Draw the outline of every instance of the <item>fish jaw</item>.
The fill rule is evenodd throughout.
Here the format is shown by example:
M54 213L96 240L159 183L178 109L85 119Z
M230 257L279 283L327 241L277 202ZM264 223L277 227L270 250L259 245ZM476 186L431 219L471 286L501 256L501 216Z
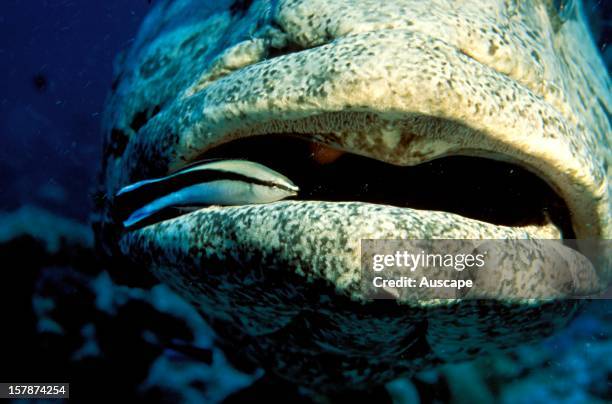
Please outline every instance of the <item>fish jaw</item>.
M560 237L555 228L507 228L467 219L451 214L353 202L339 203L303 201L283 201L271 204L234 207L211 207L123 234L120 239L121 250L176 290L213 324L224 324L218 329L226 345L243 348L247 358L281 377L319 391L334 391L349 383L357 389L388 381L399 374L415 372L440 362L468 359L481 352L503 349L537 340L565 325L580 302L560 298L519 302L493 298L485 300L408 299L396 302L368 300L361 292L360 239L408 239L431 238L433 233L444 239ZM358 378L352 372L362 367L364 359L371 368ZM339 368L329 368L329 362L320 360L321 355L329 355ZM517 283L515 291L519 292L526 286Z

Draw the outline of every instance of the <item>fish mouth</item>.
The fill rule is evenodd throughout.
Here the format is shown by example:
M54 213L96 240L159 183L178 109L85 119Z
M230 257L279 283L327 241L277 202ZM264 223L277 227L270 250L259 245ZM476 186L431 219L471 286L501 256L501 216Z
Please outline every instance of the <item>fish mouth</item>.
M123 253L136 256L160 278L173 285L193 284L192 269L213 267L252 269L256 272L281 271L306 278L310 282L324 280L334 285L338 293L365 300L361 284L360 242L365 239L556 239L574 236L569 210L563 199L541 178L520 166L499 160L470 156L447 156L414 166L398 166L295 136L283 135L261 135L234 140L209 149L196 157L195 161L170 176L172 193L210 179L183 174L192 167L219 165L231 162L249 161L270 169L286 183L287 192L280 202L214 204L206 206L169 206L134 227L130 225L122 239ZM590 271L584 284L577 282L544 291L543 300L593 292L597 277ZM545 264L533 273L533 282L542 281L541 275L554 279L568 275L552 264ZM143 192L149 198L131 199L132 206L142 206L166 192L163 179L156 192ZM407 297L402 303L426 305L439 299ZM511 289L499 299L520 300L521 289ZM491 298L491 291L481 289L470 296ZM175 175L184 175L177 185ZM203 304L201 295L193 301ZM250 181L247 176L234 181ZM572 272L584 270L571 268Z
M210 152L217 147L242 139L276 135L293 136L370 159L358 162L370 164L379 161L401 167L414 166L452 156L478 158L516 165L516 172L527 171L545 182L546 194L550 189L560 197L543 205L536 201L531 205L553 216L566 238L608 238L611 232L607 178L603 168L588 160L592 148L562 114L542 97L506 75L499 73L446 43L419 33L401 30L389 30L349 36L320 47L279 56L239 69L215 81L203 83L198 80L178 95L175 101L158 111L150 121L141 123L137 141L129 143L122 161L123 184L176 172L199 158L213 156L230 157L250 154L233 151L226 155ZM301 176L285 161L277 169L287 176ZM320 199L338 200L344 179L335 184L338 196L326 195ZM446 210L430 200L431 205L417 203L413 206ZM276 143L268 146L282 155L284 144ZM361 192L354 188L346 197L352 201ZM522 221L500 219L499 224L512 225ZM397 206L406 206L393 200L388 195L387 202ZM476 197L465 206L480 206ZM310 189L305 192L314 198L317 193ZM478 175L486 178L486 169ZM479 181L481 186L492 181ZM261 161L270 161L270 154Z
M195 161L219 161L244 160L258 163L288 177L296 185L295 192L285 199L319 202L343 202L364 203L422 210L446 212L494 225L529 229L535 237L554 234L560 238L574 238L570 213L563 199L541 178L518 165L482 157L464 156L448 156L414 166L399 166L331 147L296 136L284 135L264 135L235 140L213 148L198 156ZM125 221L131 211L180 187L161 183L157 192L149 192L119 204L119 220ZM157 212L130 229L142 227L183 215L205 206L170 206ZM186 180L179 184L182 189L195 184L198 180Z
M294 181L300 190L296 198L267 204L236 206L209 206L166 220L156 219L148 226L121 233L119 243L123 254L134 257L164 280L191 295L189 284L208 282L194 279L194 271L221 268L249 268L256 273L279 270L330 283L339 293L358 298L360 271L359 241L363 239L463 239L604 237L610 232L606 179L601 167L596 167L585 159L591 149L553 106L506 75L500 74L443 42L412 32L398 30L349 36L320 47L278 57L242 68L216 81L186 90L139 129L138 139L127 145L120 184L169 175L202 158L248 159L270 167ZM193 297L194 302L229 319L239 315L238 304L220 302L212 289ZM431 61L443 59L444 63L433 67ZM235 278L237 286L245 281Z

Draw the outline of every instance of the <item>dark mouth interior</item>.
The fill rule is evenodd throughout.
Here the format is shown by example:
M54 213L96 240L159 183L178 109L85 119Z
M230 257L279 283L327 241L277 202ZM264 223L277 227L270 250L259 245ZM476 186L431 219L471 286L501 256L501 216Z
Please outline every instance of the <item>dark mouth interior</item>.
M564 202L545 181L520 166L485 158L460 156L445 157L415 166L402 167L346 152L333 161L323 164L314 157L314 150L320 145L289 135L263 135L232 141L205 152L198 160L213 159L244 159L262 164L286 176L300 189L295 199L302 200L339 202L344 201L362 202L425 210L444 211L497 225L512 226L543 225L549 217L562 232L564 238L574 238L569 211ZM118 200L115 220L124 221L131 211L149 202L152 196L144 198ZM137 228L186 213L185 208L166 208L143 221Z
M301 189L296 199L303 200L334 201L357 201L418 209L444 211L498 225L513 226L537 225L544 224L546 215L562 230L564 238L573 237L569 212L565 203L546 182L534 174L516 165L485 158L458 156L446 157L411 167L402 167L349 153L345 153L332 163L322 165L313 159L312 143L295 137L278 135L250 137L230 142L207 151L201 158L240 158L260 163L283 174L293 181Z

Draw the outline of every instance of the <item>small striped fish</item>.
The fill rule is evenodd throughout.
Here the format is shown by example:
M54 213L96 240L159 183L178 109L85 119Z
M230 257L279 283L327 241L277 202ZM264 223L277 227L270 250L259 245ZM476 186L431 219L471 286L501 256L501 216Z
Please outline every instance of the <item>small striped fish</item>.
M118 205L126 207L132 212L122 224L127 228L134 227L153 215L167 208L184 207L198 207L212 205L237 205L270 203L297 195L299 188L283 175L260 164L244 160L211 160L195 163L177 172L165 177L143 180L124 187L116 194Z

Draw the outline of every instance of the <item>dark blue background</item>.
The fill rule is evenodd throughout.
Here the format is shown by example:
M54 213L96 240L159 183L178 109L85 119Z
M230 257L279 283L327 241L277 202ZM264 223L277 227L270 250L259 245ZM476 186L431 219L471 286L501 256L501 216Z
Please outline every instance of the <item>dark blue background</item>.
M0 210L12 209L25 202L34 202L80 219L86 219L90 205L91 184L95 178L101 151L100 118L105 98L110 85L113 61L118 52L130 45L144 15L151 6L146 0L132 1L50 0L46 1L18 0L3 0L0 12L0 76L2 92L0 103Z

